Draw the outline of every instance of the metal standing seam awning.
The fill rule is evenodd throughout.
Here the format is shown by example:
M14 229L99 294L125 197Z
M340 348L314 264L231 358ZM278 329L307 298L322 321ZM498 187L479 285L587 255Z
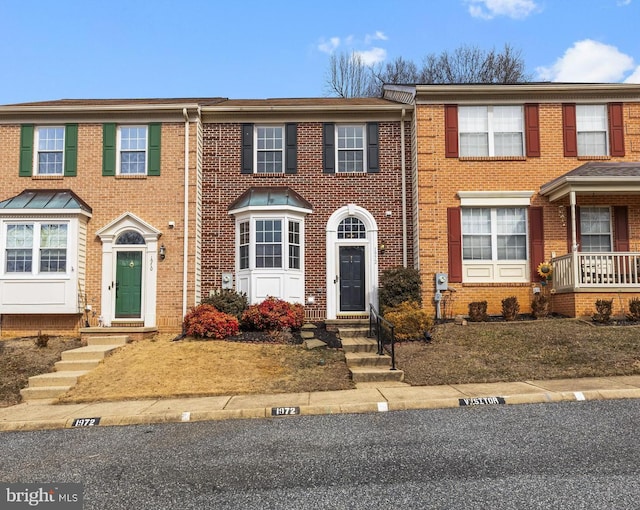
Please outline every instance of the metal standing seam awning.
M291 188L287 187L251 187L244 192L234 201L228 207L229 214L234 214L242 210L263 209L268 207L279 208L290 208L307 214L312 212L313 207L309 202Z
M71 190L25 190L18 195L0 202L0 214L9 212L14 213L18 210L25 212L47 211L48 212L80 212L90 217L93 209L89 206Z

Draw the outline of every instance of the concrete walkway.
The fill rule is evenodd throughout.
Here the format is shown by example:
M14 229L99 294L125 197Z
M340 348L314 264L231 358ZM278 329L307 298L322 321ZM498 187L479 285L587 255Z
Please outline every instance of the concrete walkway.
M380 412L416 409L429 409L479 405L514 404L590 400L640 398L640 376L571 379L506 383L469 384L434 386L410 386L400 382L359 383L357 389L338 391L312 392L264 395L220 396L216 397L156 399L129 401L55 405L51 403L34 401L0 409L0 431L17 431L68 428L91 424L89 420L76 425L78 419L100 418L92 424L101 426L232 419L261 418L286 416L290 413L309 415Z

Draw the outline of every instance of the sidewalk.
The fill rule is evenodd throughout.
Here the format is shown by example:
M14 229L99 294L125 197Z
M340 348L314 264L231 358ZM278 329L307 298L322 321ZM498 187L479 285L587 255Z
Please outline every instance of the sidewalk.
M95 403L54 405L46 402L31 402L0 409L0 431L18 431L72 428L76 419L101 418L97 424L101 426L234 419L285 417L289 414L311 415L378 412L418 409L430 409L480 405L537 403L567 401L640 398L640 376L619 376L614 377L571 379L506 383L469 384L413 387L403 383L360 383L357 389L338 391L294 393L267 395L253 395L158 399Z

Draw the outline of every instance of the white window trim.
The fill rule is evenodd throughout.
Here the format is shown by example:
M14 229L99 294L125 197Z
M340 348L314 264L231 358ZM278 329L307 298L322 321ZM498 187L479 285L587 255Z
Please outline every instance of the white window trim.
M126 176L144 176L148 175L149 153L149 129L148 125L140 124L124 124L117 126L117 140L116 163L116 174ZM145 158L144 171L143 173L121 173L122 166L121 155L123 151L121 142L122 140L122 128L143 128L145 131L146 145L144 149Z
M533 191L505 191L457 191L461 207L526 207L530 206L531 198L535 192Z
M283 124L254 124L253 141L253 164L254 174L263 175L280 175L285 173L286 163L286 126ZM280 128L282 135L282 146L280 150L282 157L282 167L280 172L258 172L258 152L277 152L279 149L261 150L258 149L258 128Z
M578 157L608 157L610 153L610 146L609 139L610 135L609 130L609 113L607 104L601 103L594 103L592 104L580 104L576 105L576 148L578 152ZM580 145L578 141L580 133L600 133L603 131L595 131L579 130L579 116L578 112L580 106L602 106L604 113L604 134L605 132L604 150L604 154L594 154L582 153L580 150Z
M15 218L1 221L1 241L2 250L0 250L0 279L11 280L16 280L49 279L56 280L69 279L72 273L77 266L77 254L73 249L72 239L77 239L78 233L77 220L53 218ZM67 225L66 260L66 268L65 272L40 272L40 238L41 226L47 224ZM33 234L33 243L31 248L32 254L32 265L31 272L6 272L7 232L9 225L28 225L34 225Z
M481 156L469 155L460 153L460 157L520 157L526 155L525 147L526 143L524 126L525 122L524 115L524 109L523 105L504 104L505 105L498 104L494 105L459 105L458 110L458 146L462 148L461 139L462 133L481 133L473 131L461 131L460 110L466 108L482 107L487 109L487 131L481 132L487 134L488 152L488 156ZM520 129L517 131L499 131L496 133L521 133L522 147L521 145L522 155L495 154L495 136L493 112L494 107L502 107L500 106L519 107L521 112L520 121Z
M33 151L33 176L64 176L64 170L65 160L66 128L62 125L42 125L40 126L36 126L34 130ZM62 129L63 136L62 141L62 149L59 151L42 151L39 149L40 133L40 129ZM40 152L62 152L62 163L60 172L56 173L39 173L39 159L38 157Z
M362 174L367 173L367 149L368 145L367 132L367 127L366 123L345 123L343 124L336 124L334 127L335 153L335 172L341 174ZM339 128L347 128L350 127L356 127L362 129L362 133L363 145L362 149L347 148L343 149L339 149ZM363 167L361 171L342 171L339 167L339 155L341 151L352 151L354 150L361 150L363 155L362 162L363 160Z

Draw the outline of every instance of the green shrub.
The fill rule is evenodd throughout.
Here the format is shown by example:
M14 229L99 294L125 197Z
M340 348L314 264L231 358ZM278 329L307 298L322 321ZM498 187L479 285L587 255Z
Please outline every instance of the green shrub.
M482 301L478 302L472 302L468 304L469 316L469 322L483 322L488 320L487 309L487 301Z
M544 318L548 316L550 303L548 297L540 293L534 295L531 304L532 315L536 318Z
M385 313L384 318L395 326L394 331L396 340L400 341L413 340L423 340L425 334L433 325L433 320L421 306L417 301L406 301L395 307L387 309Z
M269 297L258 304L249 306L244 312L242 316L242 325L248 329L254 329L259 331L270 330L282 330L286 328L293 330L297 330L301 328L304 322L304 307L300 304L292 304L280 299Z
M506 298L502 300L502 315L506 321L514 321L517 317L519 313L520 307L516 296L512 296Z
M395 307L406 301L412 301L422 305L421 286L421 280L419 271L411 268L397 267L386 270L382 273L380 278L378 295L379 299L380 313L384 314L385 309Z
M612 311L613 299L609 300L598 300L595 302L596 310L596 314L593 315L592 318L595 322L604 323L610 322L611 318Z
M636 298L629 299L629 312L627 315L627 319L633 321L640 321L640 298Z
M226 313L221 312L211 305L207 304L202 304L190 310L185 317L183 323L183 330L186 335L203 338L223 339L230 336L236 335L239 331L239 323L236 317Z
M223 289L223 290L210 296L202 301L202 304L208 304L214 306L218 311L235 316L239 320L240 320L244 311L248 306L246 294L236 292L235 290Z

